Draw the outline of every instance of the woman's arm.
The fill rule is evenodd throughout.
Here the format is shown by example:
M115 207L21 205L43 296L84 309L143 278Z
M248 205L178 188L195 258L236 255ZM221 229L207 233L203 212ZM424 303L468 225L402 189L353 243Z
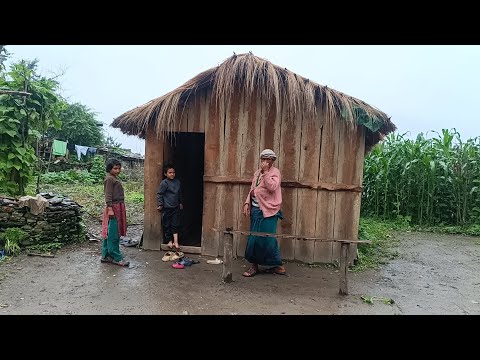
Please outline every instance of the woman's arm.
M275 171L270 170L269 172L265 173L263 179L265 186L266 187L268 191L273 192L277 190L280 187L281 181L279 170Z

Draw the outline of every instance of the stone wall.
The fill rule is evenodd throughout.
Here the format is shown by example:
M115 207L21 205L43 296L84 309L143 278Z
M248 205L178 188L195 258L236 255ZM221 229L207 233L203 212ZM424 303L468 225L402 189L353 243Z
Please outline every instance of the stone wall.
M80 241L85 239L85 227L82 221L82 207L70 199L50 194L40 194L49 200L49 205L42 214L36 215L31 214L28 207L24 207L20 208L17 201L13 199L0 197L0 233L8 228L15 227L20 228L29 234L29 238L19 245L24 246L57 242L66 243L74 241Z

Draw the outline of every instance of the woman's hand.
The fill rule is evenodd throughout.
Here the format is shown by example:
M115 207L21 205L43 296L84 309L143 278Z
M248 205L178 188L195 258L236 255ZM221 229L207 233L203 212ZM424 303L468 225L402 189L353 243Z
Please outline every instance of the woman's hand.
M107 214L109 217L110 218L114 218L115 216L113 209L114 208L108 207L107 210Z
M250 205L247 203L245 203L244 206L243 213L245 216L249 216L250 214Z

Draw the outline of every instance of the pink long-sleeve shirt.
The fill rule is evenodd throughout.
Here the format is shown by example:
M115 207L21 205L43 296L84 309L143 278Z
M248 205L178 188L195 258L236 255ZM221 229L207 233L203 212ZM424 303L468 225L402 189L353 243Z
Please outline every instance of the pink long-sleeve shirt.
M251 191L253 190L261 211L262 211L264 217L270 217L276 214L280 209L282 201L281 188L281 175L279 169L272 166L267 173L264 174L258 186L256 186L256 182L261 171L260 169L255 172L252 182L250 190L244 203L250 204L251 200Z

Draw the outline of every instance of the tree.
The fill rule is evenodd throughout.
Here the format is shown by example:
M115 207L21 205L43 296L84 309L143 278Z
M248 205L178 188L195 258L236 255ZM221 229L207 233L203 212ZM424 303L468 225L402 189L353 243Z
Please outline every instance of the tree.
M102 129L102 123L96 120L97 115L93 110L82 104L78 103L69 104L61 111L59 116L62 122L61 129L49 132L49 136L71 143L84 146L101 146L104 142L104 135Z
M52 127L58 128L62 125L58 115L65 103L57 93L59 83L55 80L39 76L36 72L38 60L29 61L25 60L12 64L8 73L2 73L0 77L0 191L5 191L14 195L18 194L24 195L26 185L31 180L36 159L33 145L37 145L42 136Z
M4 45L0 45L0 73L5 70L5 68L4 64L10 54L11 53L8 53L5 46Z
M116 141L118 140L109 135L106 139L105 144L106 147L111 148L121 149L122 145L122 144Z

